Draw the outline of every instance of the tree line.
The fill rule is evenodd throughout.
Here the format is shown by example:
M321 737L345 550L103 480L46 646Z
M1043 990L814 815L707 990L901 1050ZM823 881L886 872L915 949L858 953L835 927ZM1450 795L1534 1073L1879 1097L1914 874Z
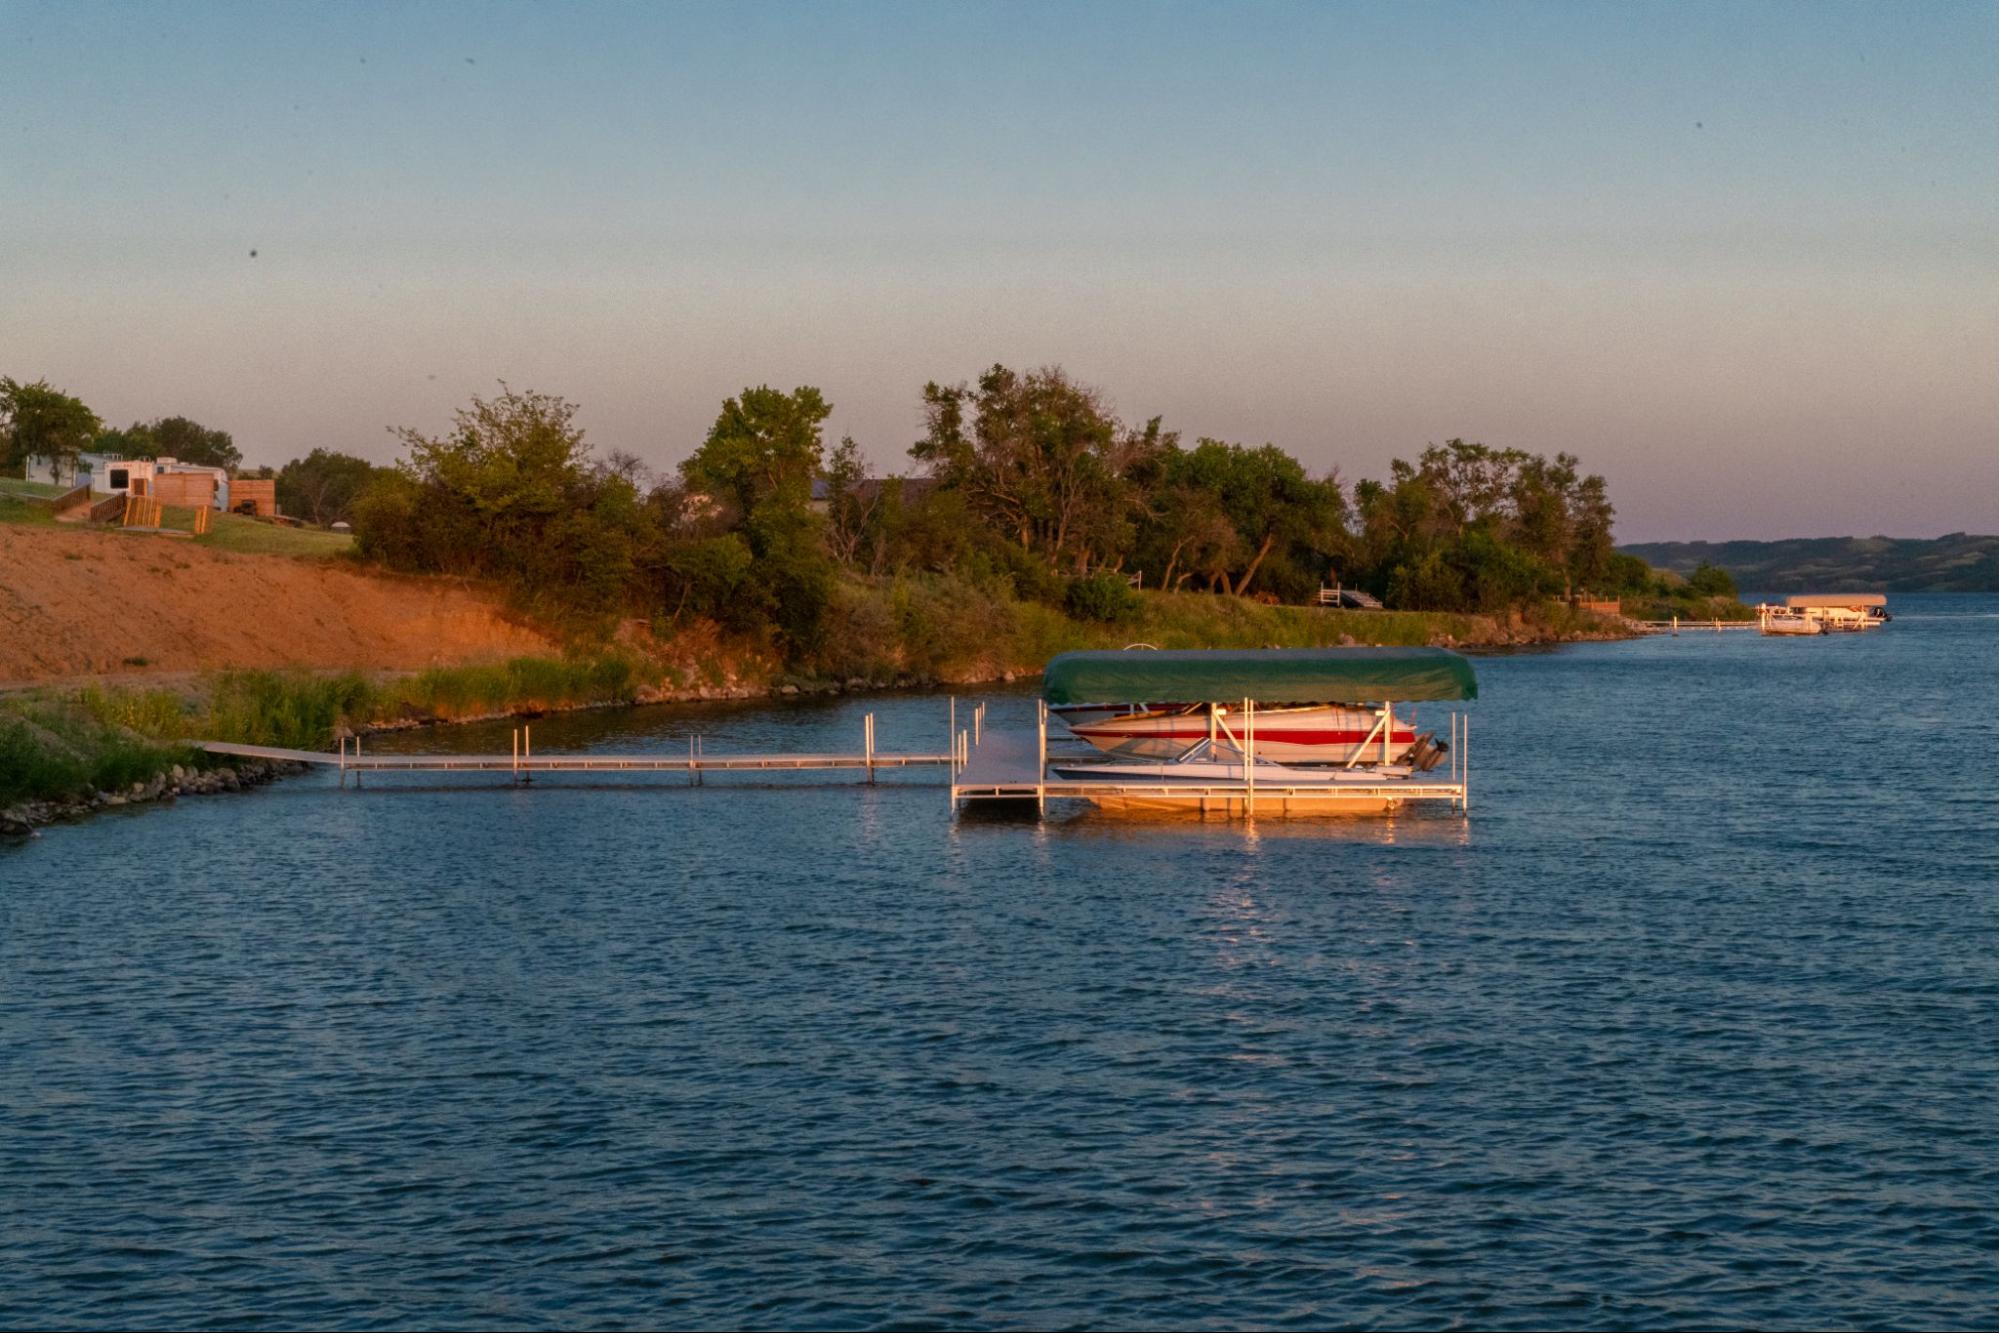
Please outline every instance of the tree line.
M654 476L632 454L594 452L565 398L509 388L471 401L443 434L396 430L405 455L391 468L320 448L278 471L280 507L318 522L351 521L362 555L394 568L497 579L547 611L712 619L733 630L768 635L790 654L813 652L842 579L946 574L1085 616L1113 620L1133 606L1133 586L1302 603L1329 582L1373 593L1391 608L1508 613L1566 596L1658 591L1650 567L1612 549L1613 509L1603 477L1583 472L1578 459L1453 439L1393 463L1386 477L1345 484L1336 470L1317 475L1277 445L1183 438L1157 418L1121 421L1100 392L1053 367L1022 371L996 364L975 380L923 386L924 434L909 447L910 475L871 478L852 438L827 446L823 428L833 408L817 388L749 388L725 401L704 439L670 475ZM53 389L0 381L10 459L55 437L173 453L195 437L170 418L117 431L48 398ZM241 460L225 432L209 455Z
M443 436L404 430L405 462L372 478L353 504L362 552L395 567L498 578L547 607L713 619L735 630L769 632L791 653L813 652L840 579L949 574L1088 616L1114 619L1133 605L1133 586L1300 603L1329 581L1372 592L1393 608L1507 613L1562 596L1651 590L1651 571L1612 549L1613 508L1602 477L1582 472L1578 460L1452 439L1349 487L1333 472L1317 476L1282 448L1202 438L1187 443L1158 418L1121 422L1098 391L1053 368L1022 371L995 365L975 381L923 387L924 434L909 447L912 475L869 478L858 443L823 437L831 406L818 389L758 386L726 400L703 441L670 476L654 477L629 454L594 456L566 399L510 389L472 401Z

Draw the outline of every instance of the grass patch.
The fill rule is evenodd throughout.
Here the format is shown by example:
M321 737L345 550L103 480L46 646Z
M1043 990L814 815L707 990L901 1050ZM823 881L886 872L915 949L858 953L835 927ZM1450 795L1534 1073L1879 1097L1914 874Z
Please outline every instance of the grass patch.
M297 528L261 521L242 515L219 513L214 515L210 532L195 539L198 545L218 550L249 554L281 555L302 558L332 558L349 554L353 548L353 534L314 528ZM177 522L173 526L186 528L190 525Z
M52 525L55 521L54 512L48 508L17 497L0 494L0 523L43 525Z
M16 478L0 478L0 496L12 495L39 498L54 498L68 493L74 487L69 487L28 481Z

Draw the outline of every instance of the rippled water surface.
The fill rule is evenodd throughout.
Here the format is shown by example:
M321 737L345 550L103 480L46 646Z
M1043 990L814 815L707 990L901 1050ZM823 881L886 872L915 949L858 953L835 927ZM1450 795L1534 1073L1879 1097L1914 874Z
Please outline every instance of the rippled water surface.
M951 819L941 788L909 781L549 781L525 792L476 779L340 791L325 777L68 827L0 853L0 1325L769 1325L1925 1326L1999 1323L1999 722L1999 599L1904 597L1884 632L1810 642L1715 634L1480 659L1471 815L1259 824ZM942 698L550 718L537 748L799 748L855 747L871 707L885 748L942 748ZM400 742L506 748L506 728ZM993 722L1031 715L1030 695L998 699Z

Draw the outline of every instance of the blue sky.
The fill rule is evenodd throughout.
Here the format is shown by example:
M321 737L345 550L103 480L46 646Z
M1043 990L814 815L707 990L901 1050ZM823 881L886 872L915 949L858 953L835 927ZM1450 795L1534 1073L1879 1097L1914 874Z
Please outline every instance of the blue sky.
M904 466L925 379L968 379L989 363L1063 364L1136 420L1157 413L1186 434L1274 442L1351 480L1451 435L1578 455L1610 478L1627 539L1999 530L1999 5L1472 5L98 6L0 3L0 374L51 378L117 422L180 411L234 431L253 460L277 462L320 444L390 458L389 424L441 428L453 406L503 380L576 398L593 440L669 466L696 445L723 397L750 383L817 384L880 466Z

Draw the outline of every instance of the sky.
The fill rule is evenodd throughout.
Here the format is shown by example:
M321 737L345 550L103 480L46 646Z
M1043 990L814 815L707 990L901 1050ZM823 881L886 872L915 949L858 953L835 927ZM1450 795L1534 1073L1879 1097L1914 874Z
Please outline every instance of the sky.
M1999 530L1999 4L1451 4L119 5L0 1L0 375L52 381L116 424L180 413L233 432L250 462L275 464L319 446L391 460L393 426L442 431L456 407L504 382L574 399L592 442L668 469L698 445L723 399L749 385L818 385L879 470L908 470L924 382L972 380L989 364L1058 365L1103 391L1125 420L1285 450L1353 481L1452 436L1580 458L1609 481L1625 541Z

